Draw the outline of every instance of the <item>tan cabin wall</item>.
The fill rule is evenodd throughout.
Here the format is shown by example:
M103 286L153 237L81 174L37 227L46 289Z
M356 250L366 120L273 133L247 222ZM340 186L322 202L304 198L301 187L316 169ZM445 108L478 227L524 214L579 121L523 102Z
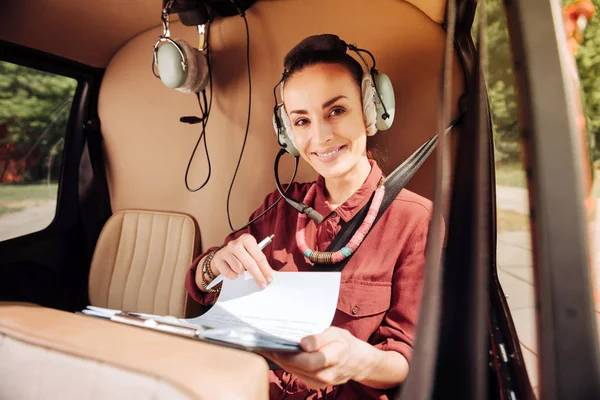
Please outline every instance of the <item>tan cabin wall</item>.
M11 1L0 1L0 39L56 55L95 67L105 67L119 48L136 35L159 24L162 0L128 0L124 1L114 0L90 1L60 0L25 0ZM445 0L395 0L412 4L438 23L443 21L445 5ZM377 0L370 2L364 0L363 5L379 6ZM271 2L277 1L284 2L288 0L265 0ZM177 20L177 15L172 15L173 20Z
M86 64L95 67L105 67L115 52L134 36L160 23L160 14L161 0L17 0L1 0L0 5L0 39L15 43Z

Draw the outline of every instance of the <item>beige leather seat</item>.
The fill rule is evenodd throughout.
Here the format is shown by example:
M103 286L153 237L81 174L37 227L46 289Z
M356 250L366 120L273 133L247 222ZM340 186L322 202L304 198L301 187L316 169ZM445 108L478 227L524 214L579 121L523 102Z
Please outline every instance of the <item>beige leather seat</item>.
M266 399L268 395L267 363L258 355L161 333L29 304L0 303L0 400L59 399L63 400L88 399L185 400L198 399Z
M196 313L193 301L188 296L184 286L185 275L199 249L199 233L197 225L193 218L184 214L153 211L128 210L115 213L106 223L99 237L91 264L89 279L89 297L92 305L122 310L180 317L185 317L188 304L188 316Z

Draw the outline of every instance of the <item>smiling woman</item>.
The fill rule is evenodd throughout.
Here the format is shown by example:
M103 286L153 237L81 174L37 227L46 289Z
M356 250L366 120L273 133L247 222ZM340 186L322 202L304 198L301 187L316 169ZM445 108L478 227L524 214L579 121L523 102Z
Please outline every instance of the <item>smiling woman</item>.
M289 76L284 90L286 107L291 123L294 136L293 141L302 158L312 166L315 171L326 179L326 185L331 196L328 200L335 204L340 204L364 182L371 168L366 154L366 136L363 115L360 88L355 82L347 69L339 64L321 63L305 67ZM333 186L347 187L346 191L335 190Z
M372 69L364 73L360 63L345 52L351 47L334 35L319 35L306 38L286 55L282 94L285 102L275 110L276 129L286 150L307 162L319 175L316 182L292 184L288 189L288 197L300 199L323 216L322 221L311 220L304 214L299 215L284 201L245 230L229 235L223 246L210 249L195 260L188 274L186 286L193 298L208 308L216 300L221 288L207 289L208 284L219 274L233 280L247 269L262 288L273 280L273 271L308 271L317 263L334 266L352 255L343 269L338 307L331 327L322 333L302 340L303 354L286 357L275 354L265 354L283 368L270 372L270 398L304 398L317 396L320 390L345 398L388 398L407 375L411 358L424 274L426 240L432 213L431 201L407 190L402 190L376 226L371 226L379 210L385 187L381 185L383 174L376 161L367 158L366 138L375 134L381 120L386 120L389 128L394 111L389 94L382 105L380 81ZM343 226L366 206L369 210L356 233L341 250L332 253L326 250ZM275 234L270 250L264 253L259 250L255 238ZM256 217L278 200L278 191L268 196L251 218Z

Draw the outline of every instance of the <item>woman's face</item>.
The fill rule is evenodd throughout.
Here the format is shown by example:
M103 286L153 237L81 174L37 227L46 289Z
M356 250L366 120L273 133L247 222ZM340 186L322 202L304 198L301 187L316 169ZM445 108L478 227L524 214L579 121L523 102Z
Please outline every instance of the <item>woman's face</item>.
M366 162L366 131L364 123L360 88L347 69L339 64L318 64L304 68L291 76L284 84L284 102L292 128L295 147L299 150L301 157L306 161L324 178L335 179L347 176Z

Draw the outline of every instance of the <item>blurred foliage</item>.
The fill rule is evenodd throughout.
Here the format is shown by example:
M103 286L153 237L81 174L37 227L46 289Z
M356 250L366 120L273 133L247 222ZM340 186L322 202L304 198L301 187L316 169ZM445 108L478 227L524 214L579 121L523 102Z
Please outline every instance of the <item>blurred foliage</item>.
M76 80L10 63L0 61L0 182L16 182L35 181L46 178L50 171L54 177L58 172L65 134L72 102L77 84Z
M486 0L486 38L488 54L486 73L490 103L493 120L496 160L498 164L513 164L521 161L517 107L511 53L504 9L503 0ZM592 156L595 161L600 157L600 79L595 78L600 75L600 0L592 0L597 12L595 16L591 19L585 32L585 41L579 48L576 57L584 97L585 109L588 120L588 130L595 143ZM571 3L575 0L566 0L563 4Z
M513 163L519 161L521 152L519 140L519 128L517 120L517 103L512 64L512 59L505 14L502 0L487 0L486 5L486 17L485 38L487 46L487 54L486 77L493 123L495 147L495 158L498 163Z
M600 76L600 0L591 0L595 7L596 13L591 19L585 32L585 40L578 50L576 57L584 98L584 105L587 118L587 126L588 130L594 139L595 146L593 156L594 161L600 159L600 81L597 76ZM564 3L571 3L571 0Z

